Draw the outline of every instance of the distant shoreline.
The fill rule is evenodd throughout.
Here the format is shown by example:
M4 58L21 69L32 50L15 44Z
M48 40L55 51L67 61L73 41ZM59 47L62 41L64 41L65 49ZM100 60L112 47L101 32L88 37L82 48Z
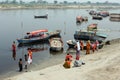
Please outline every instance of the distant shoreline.
M111 6L113 5L109 6L102 5L96 6L98 5L94 6L96 5L36 5L32 6L34 5L30 6L26 6L14 5L9 5L1 6L0 4L0 10L10 10L23 9L120 9L120 6Z

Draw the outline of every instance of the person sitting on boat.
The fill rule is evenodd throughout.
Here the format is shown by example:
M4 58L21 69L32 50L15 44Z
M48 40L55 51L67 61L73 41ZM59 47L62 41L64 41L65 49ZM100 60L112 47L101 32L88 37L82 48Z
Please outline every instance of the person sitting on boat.
M66 58L65 56L65 60L68 60L68 57L71 62L73 58L71 54L67 53Z

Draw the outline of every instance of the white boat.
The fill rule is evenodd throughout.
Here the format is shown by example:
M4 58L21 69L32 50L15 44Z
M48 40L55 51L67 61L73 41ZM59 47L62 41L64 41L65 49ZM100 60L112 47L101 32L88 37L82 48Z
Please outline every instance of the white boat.
M63 50L63 42L61 38L51 38L50 40L49 38L50 47L50 51L59 51Z

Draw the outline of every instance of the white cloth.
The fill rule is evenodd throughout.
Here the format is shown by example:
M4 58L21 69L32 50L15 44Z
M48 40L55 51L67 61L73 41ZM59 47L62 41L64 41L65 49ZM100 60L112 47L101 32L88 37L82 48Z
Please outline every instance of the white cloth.
M32 60L29 55L28 60L28 64L31 64L32 62Z
M77 50L80 51L80 44L78 40L77 43Z
M75 60L74 63L74 67L80 67L82 65L82 61L80 60Z

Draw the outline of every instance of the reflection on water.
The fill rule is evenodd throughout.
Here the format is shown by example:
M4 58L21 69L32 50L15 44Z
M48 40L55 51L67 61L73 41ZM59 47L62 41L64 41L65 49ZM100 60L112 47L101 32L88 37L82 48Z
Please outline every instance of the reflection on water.
M65 51L64 50L63 48L61 51L54 51L50 50L50 47L49 50L50 54L55 55L61 54Z
M23 44L18 44L18 48L21 49L19 48L24 48L28 49L28 48L32 50L32 52L38 52L46 50L48 50L49 45L48 47L49 43L50 42L37 42L35 43Z

